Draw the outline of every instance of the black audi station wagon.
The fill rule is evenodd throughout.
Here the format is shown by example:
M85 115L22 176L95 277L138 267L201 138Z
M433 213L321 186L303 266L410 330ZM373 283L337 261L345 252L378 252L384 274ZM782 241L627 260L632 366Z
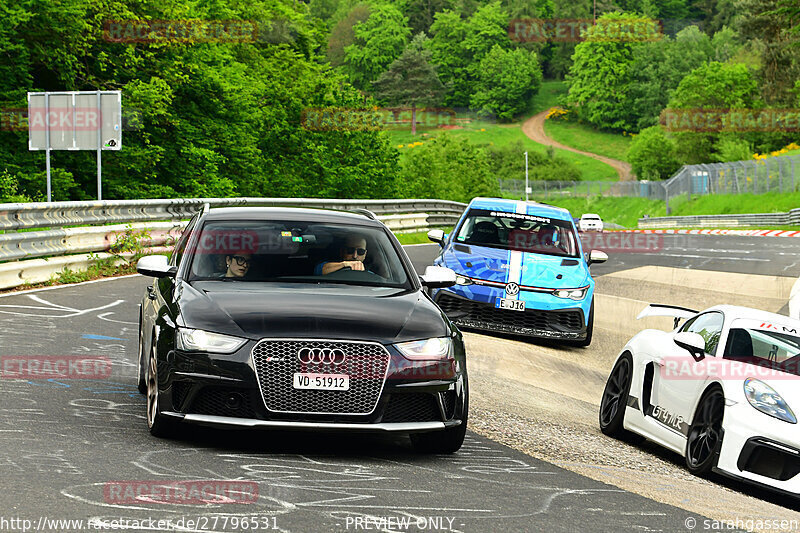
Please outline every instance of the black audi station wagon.
M181 423L225 427L409 433L417 450L441 453L455 452L463 444L468 414L468 386L465 351L461 333L429 297L426 289L451 286L456 278L452 270L431 266L419 277L402 247L387 227L368 212L354 213L308 209L234 207L210 210L207 206L188 223L169 260L164 256L144 256L136 266L139 273L157 278L144 297L141 306L139 348L139 390L147 395L147 422L152 435L167 436Z

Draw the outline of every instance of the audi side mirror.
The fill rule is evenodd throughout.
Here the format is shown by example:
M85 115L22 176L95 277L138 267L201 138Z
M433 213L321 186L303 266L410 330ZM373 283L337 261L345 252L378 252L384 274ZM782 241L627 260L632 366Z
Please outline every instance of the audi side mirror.
M168 265L167 257L161 255L153 255L143 257L137 262L136 269L138 273L143 275L157 278L174 277L177 272L177 267Z
M430 289L451 287L457 283L457 276L455 272L449 268L437 266L428 266L425 271L425 272L420 278L424 286Z

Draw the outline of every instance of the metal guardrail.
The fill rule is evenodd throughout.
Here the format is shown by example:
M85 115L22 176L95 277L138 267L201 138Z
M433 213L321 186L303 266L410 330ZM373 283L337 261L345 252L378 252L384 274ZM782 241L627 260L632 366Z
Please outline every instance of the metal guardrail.
M66 226L188 219L206 203L214 207L238 206L279 207L302 207L344 210L358 208L369 209L377 215L385 215L407 213L427 213L458 217L464 210L466 204L434 199L388 199L384 200L348 199L267 198L209 198L205 199L163 199L75 202L33 203L16 203L0 204L0 230L11 230L35 228L49 228Z
M638 220L638 227L642 229L657 229L687 227L741 227L795 225L800 225L800 209L794 209L784 213L738 214L710 215L676 216L643 218Z
M213 207L236 206L268 206L325 208L343 210L361 208L372 210L393 231L402 232L424 230L430 227L453 225L467 205L456 202L437 200L340 200L306 199L232 198L218 199L140 200L22 204L0 204L0 228L8 232L0 236L0 262L41 257L107 251L120 235L124 234L129 224L135 229L149 229L151 237L146 244L153 246L161 246L178 237L187 219L193 215L207 202ZM39 231L13 231L32 228L53 228ZM82 227L63 227L69 225L82 225ZM91 225L111 223L116 225Z

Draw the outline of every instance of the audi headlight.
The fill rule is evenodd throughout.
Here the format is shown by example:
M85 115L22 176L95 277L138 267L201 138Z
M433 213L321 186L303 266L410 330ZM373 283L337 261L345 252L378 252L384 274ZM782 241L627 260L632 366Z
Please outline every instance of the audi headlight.
M744 389L745 395L749 403L756 409L768 415L793 424L797 423L796 417L786 402L773 388L759 380L752 378L747 378L744 383Z
M557 289L553 291L553 295L560 298L569 298L575 300L582 300L585 296L587 292L589 287L585 287L570 289Z
M229 354L234 352L246 343L246 339L200 330L183 328L179 328L177 334L176 343L178 349L185 351L197 351L226 354Z
M408 359L415 360L438 360L447 358L451 354L452 346L452 340L448 337L442 337L401 343L393 345Z

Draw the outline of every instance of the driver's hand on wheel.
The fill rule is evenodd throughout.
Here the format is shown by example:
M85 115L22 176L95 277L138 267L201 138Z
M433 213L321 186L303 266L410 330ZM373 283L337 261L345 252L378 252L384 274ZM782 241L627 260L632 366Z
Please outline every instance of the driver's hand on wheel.
M359 271L363 271L365 270L363 262L355 260L356 261L343 261L342 264L342 268L349 268L353 270Z

